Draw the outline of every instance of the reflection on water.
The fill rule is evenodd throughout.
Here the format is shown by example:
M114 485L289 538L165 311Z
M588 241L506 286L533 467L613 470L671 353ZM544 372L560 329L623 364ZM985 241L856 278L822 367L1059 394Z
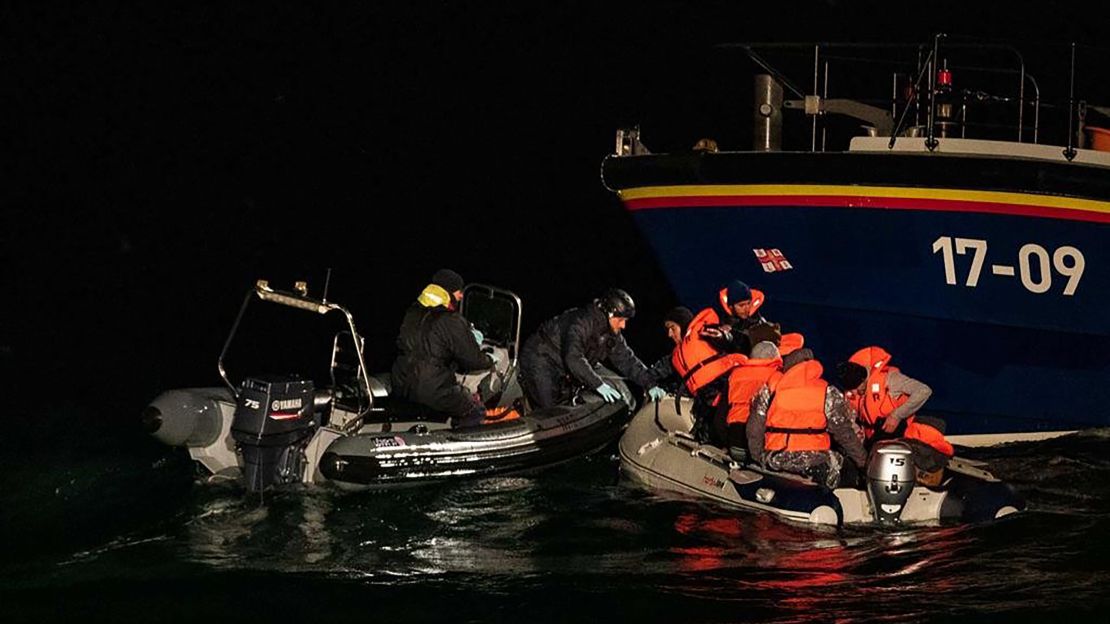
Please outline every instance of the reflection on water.
M400 588L437 588L435 595L516 596L520 602L549 601L557 593L560 610L542 613L588 618L603 604L625 615L652 618L681 607L678 619L754 619L789 622L944 619L969 614L1020 614L1024 611L1105 608L1110 549L1100 538L1110 526L1110 439L1096 435L977 451L998 475L1014 483L1029 499L1030 511L993 524L901 530L823 530L784 523L768 515L737 512L702 502L651 493L617 480L617 460L604 455L573 462L531 476L494 478L390 492L345 493L326 487L298 487L262 498L228 484L206 484L180 472L191 467L162 459L105 466L70 484L79 467L67 466L53 477L39 475L24 500L48 498L47 488L84 501L70 513L108 523L104 536L61 552L47 551L0 568L0 591L71 586L103 578L201 578L204 570L224 573L249 584L256 573L363 585L381 600L400 600ZM142 523L131 522L121 510L141 504L148 510ZM256 591L278 591L270 581Z

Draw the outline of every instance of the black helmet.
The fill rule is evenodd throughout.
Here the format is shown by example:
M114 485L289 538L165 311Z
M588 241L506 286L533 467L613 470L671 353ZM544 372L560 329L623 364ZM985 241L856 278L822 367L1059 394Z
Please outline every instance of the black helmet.
M604 295L596 301L601 310L611 317L619 317L630 319L634 317L635 313L635 305L633 300L627 292L614 288L606 291Z

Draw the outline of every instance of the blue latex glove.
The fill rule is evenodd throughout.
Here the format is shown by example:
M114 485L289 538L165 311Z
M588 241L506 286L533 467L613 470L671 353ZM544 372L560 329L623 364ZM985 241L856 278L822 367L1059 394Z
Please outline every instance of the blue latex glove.
M483 344L484 336L482 332L476 328L472 328L472 333L474 337L479 345Z
M607 383L602 383L596 390L599 395L607 402L614 402L623 399L622 394Z
M647 393L650 399L657 402L661 400L666 396L666 392L658 386L656 386L649 389Z

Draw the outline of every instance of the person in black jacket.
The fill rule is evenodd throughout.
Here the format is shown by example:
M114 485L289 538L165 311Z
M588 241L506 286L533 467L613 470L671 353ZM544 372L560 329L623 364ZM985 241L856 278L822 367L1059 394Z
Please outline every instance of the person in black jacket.
M391 373L393 392L398 396L450 415L453 428L480 425L485 415L485 409L478 399L457 381L456 372L471 372L493 368L494 358L480 349L481 336L457 310L463 295L464 280L457 272L442 268L434 274L432 281L409 308L404 316L397 340L399 355L393 364Z
M656 386L656 377L635 355L620 333L635 313L634 303L627 293L618 289L611 289L588 306L568 310L544 323L525 343L519 359L520 382L532 409L538 409L569 402L578 388L584 387L595 391L608 402L621 401L622 395L599 375L595 367L607 359L620 373L647 390L651 399L660 400L665 392Z

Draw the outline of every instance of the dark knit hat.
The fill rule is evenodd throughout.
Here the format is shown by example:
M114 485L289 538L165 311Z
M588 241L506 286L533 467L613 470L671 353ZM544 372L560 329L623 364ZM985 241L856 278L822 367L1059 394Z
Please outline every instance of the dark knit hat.
M441 287L450 293L462 290L465 285L464 279L457 273L449 269L441 269L436 271L432 278L432 283Z
M682 306L678 306L668 311L664 316L664 322L668 321L673 322L678 325L684 334L693 318L693 313L689 308Z
M737 279L729 283L727 287L727 298L730 305L743 302L751 299L752 295L750 287L745 283Z
M848 361L837 363L836 370L836 376L838 380L839 387L842 391L853 390L866 380L868 376L868 370L864 367L854 362Z

